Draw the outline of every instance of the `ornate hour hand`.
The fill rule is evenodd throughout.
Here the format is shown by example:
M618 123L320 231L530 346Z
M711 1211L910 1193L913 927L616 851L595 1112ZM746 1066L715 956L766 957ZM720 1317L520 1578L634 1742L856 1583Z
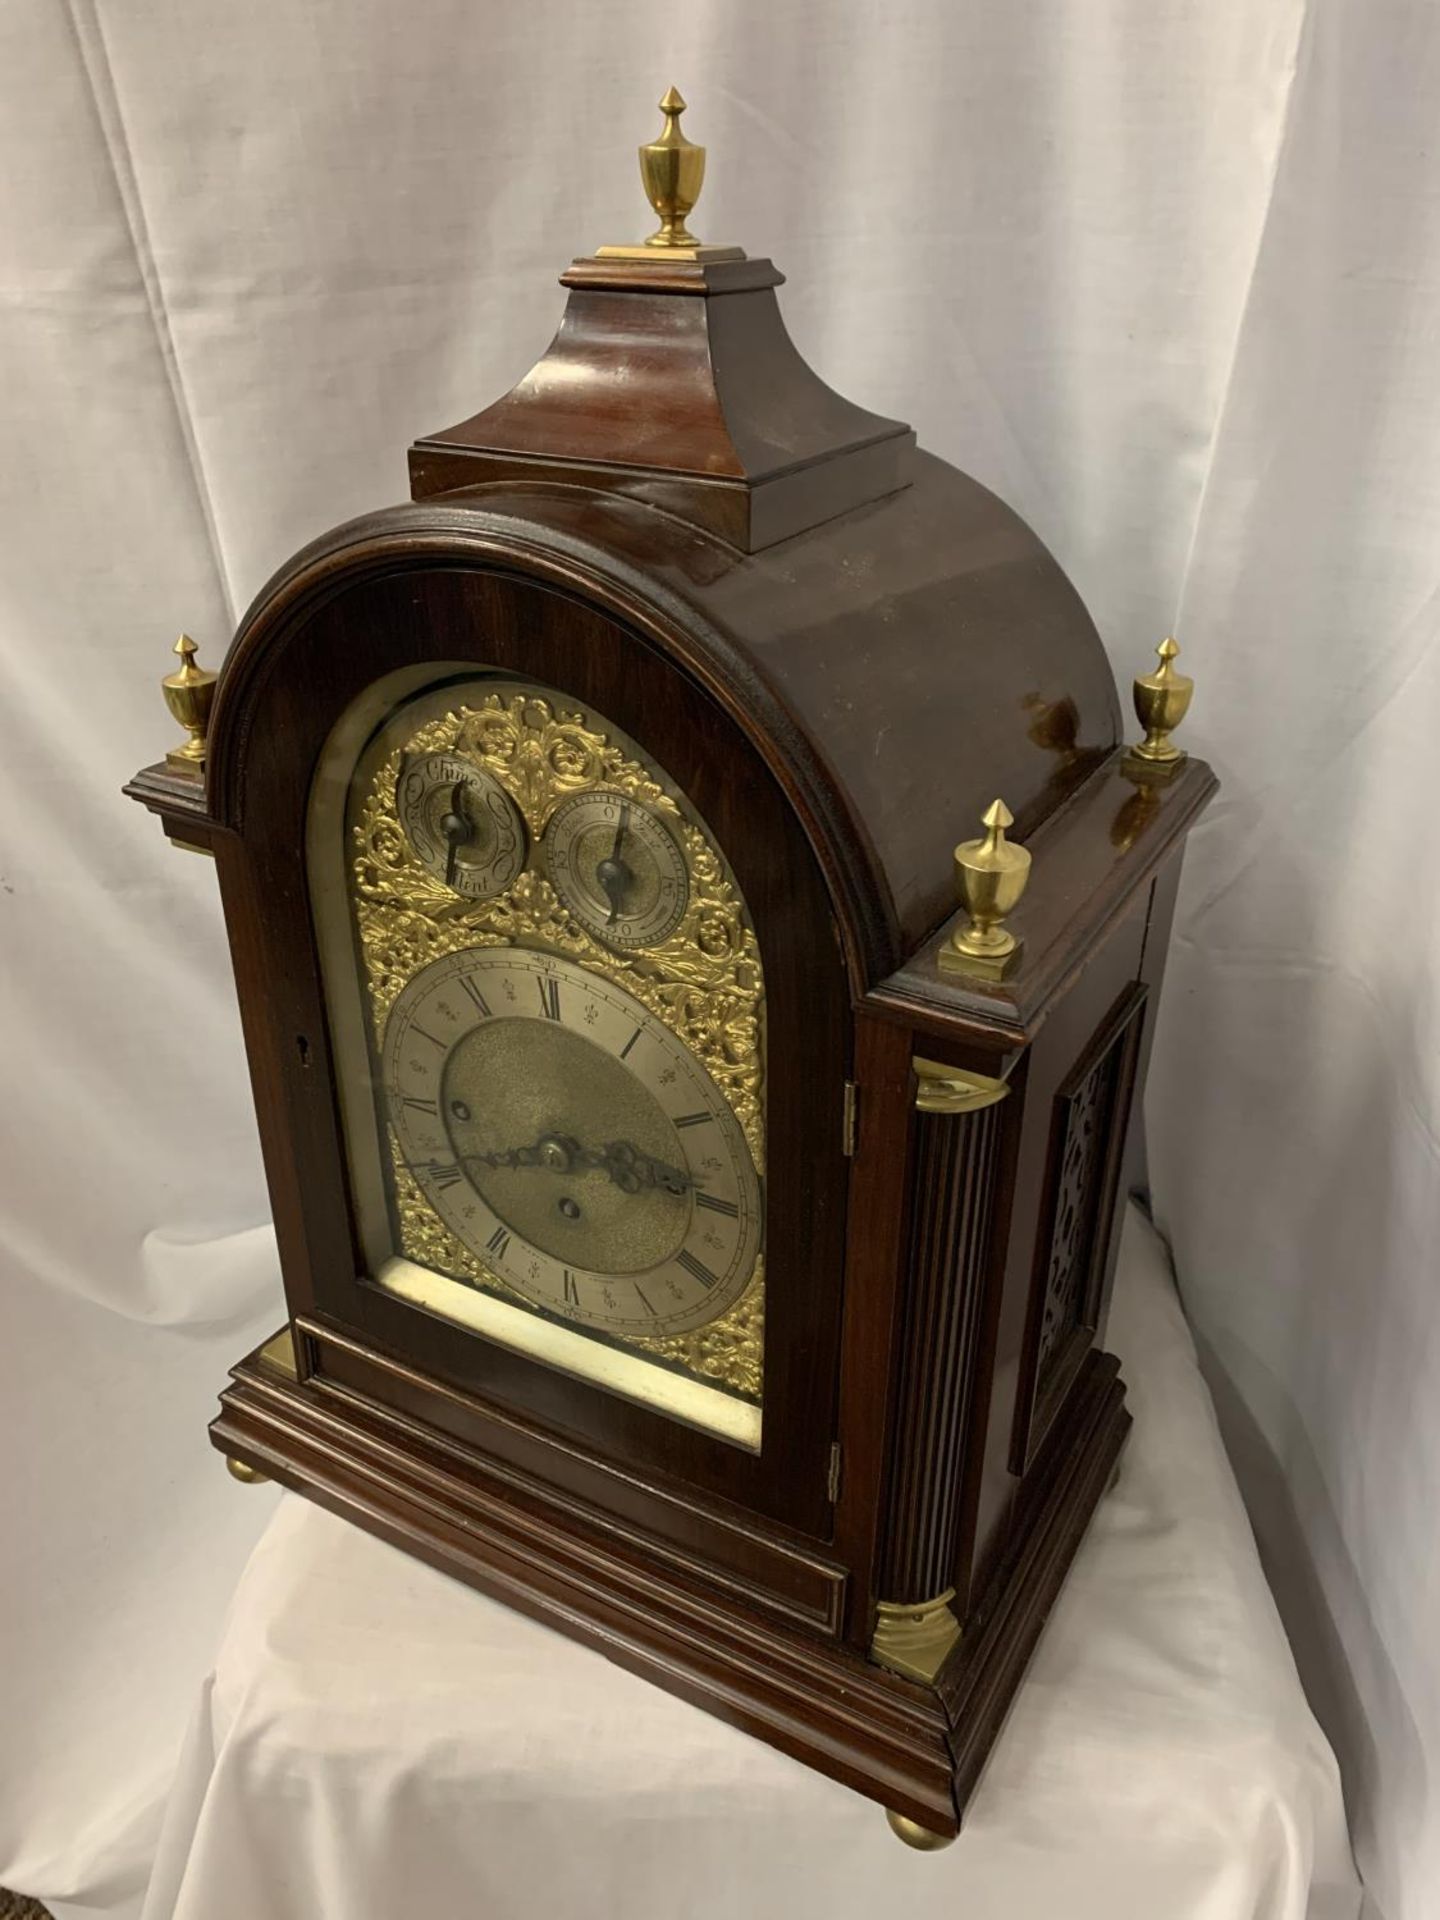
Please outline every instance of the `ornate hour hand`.
M461 1155L462 1162L477 1162L492 1167L509 1169L536 1168L564 1174L579 1170L599 1170L624 1191L633 1194L652 1187L680 1196L695 1186L691 1176L624 1140L608 1143L599 1150L586 1149L570 1136L548 1133L529 1146Z
M634 872L620 856L630 821L630 804L627 800L622 803L613 845L607 857L599 862L596 872L596 878L609 904L610 909L606 925L614 925L620 913L626 894L634 883Z
M450 800L450 805L440 824L447 846L445 873L445 884L453 889L458 849L473 840L475 831L466 811L466 783L462 780L455 783Z
M587 1157L577 1141L567 1135L547 1133L531 1145L494 1151L473 1153L461 1156L462 1162L472 1161L498 1168L542 1168L551 1172L568 1173L578 1165L587 1164Z

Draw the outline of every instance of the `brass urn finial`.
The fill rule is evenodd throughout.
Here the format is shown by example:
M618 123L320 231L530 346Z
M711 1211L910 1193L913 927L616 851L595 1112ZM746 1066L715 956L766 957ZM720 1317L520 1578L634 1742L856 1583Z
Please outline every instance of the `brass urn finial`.
M944 970L972 973L995 979L1003 978L1019 953L1021 941L1002 924L1018 904L1029 880L1031 853L1006 839L1006 831L1013 823L1013 814L999 797L982 816L985 836L958 845L954 852L957 885L969 920L940 951L939 962Z
M217 673L199 668L195 663L198 646L188 634L181 633L172 650L180 657L180 667L162 680L162 688L168 709L176 721L187 730L189 737L184 744L167 752L166 763L174 770L202 779L206 752L206 734L217 681Z
M692 248L701 244L684 223L701 193L705 169L706 149L689 141L680 129L679 118L688 104L673 85L658 104L665 122L658 138L639 148L640 169L646 193L662 224L646 241L647 247Z
M680 115L687 110L687 102L673 85L658 103L664 121L658 137L638 148L641 177L648 198L661 224L641 245L603 246L596 250L597 259L669 259L693 262L713 262L745 259L743 249L703 245L685 224L700 194L705 172L706 148L689 140L679 126Z
M1181 651L1175 639L1167 636L1155 650L1161 664L1156 671L1135 678L1133 685L1134 708L1139 721L1146 731L1144 740L1130 747L1130 757L1151 766L1171 766L1186 758L1185 750L1174 745L1169 736L1180 725L1190 706L1194 685L1193 678L1176 671L1173 663Z

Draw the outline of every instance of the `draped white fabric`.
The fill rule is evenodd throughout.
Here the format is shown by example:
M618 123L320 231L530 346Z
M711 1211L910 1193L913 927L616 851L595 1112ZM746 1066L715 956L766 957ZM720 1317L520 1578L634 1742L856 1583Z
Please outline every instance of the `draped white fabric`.
M21 1469L8 1476L2 1727L0 1880L98 1908L136 1882L193 1685L269 1496L227 1490L200 1436L224 1364L277 1321L278 1286L259 1237L267 1209L212 874L175 854L116 787L172 738L154 683L183 624L213 662L236 615L273 567L325 524L404 495L404 445L504 390L544 345L561 301L554 274L574 252L642 230L631 151L673 78L712 157L700 229L777 258L791 330L823 375L863 404L917 421L926 442L1000 490L1046 537L1092 607L1123 680L1174 623L1200 687L1187 734L1226 782L1192 849L1148 1102L1155 1192L1302 1669L1343 1762L1360 1860L1385 1920L1417 1920L1440 1877L1440 1827L1422 1789L1440 1762L1440 1680L1429 1649L1437 1594L1437 1214L1436 827L1426 788L1440 656L1433 639L1440 460L1440 156L1432 135L1440 14L1413 0L1042 0L1021 9L968 0L717 0L395 6L392 1L12 0L0 13L4 389L0 897L5 935L4 1402Z
M527 1619L472 1593L296 1498L285 1501L247 1568L198 1706L163 1827L142 1920L386 1920L405 1912L549 1920L857 1917L897 1907L915 1920L1115 1920L1355 1920L1361 1898L1349 1855L1334 1759L1305 1703L1227 1464L1160 1243L1136 1215L1121 1251L1112 1333L1130 1382L1137 1428L1056 1609L955 1847L937 1859L902 1852L872 1804Z

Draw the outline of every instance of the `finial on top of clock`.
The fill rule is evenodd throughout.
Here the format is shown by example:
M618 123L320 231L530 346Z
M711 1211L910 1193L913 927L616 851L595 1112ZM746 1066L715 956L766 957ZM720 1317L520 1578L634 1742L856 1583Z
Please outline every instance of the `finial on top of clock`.
M1031 853L1006 839L1006 829L1013 824L1013 814L999 797L982 815L985 836L959 844L954 851L956 882L969 919L940 950L938 959L941 970L969 973L996 980L1004 978L1014 964L1022 943L1003 923L1018 904L1029 880Z
M206 751L206 737L218 674L196 666L197 645L188 634L181 633L173 648L181 663L177 670L164 677L161 684L167 706L175 720L186 729L189 736L183 745L168 750L166 764L176 771L203 779Z
M689 140L680 127L680 115L687 110L687 103L676 87L671 86L658 104L664 119L659 136L638 148L642 183L661 225L643 244L598 247L596 258L642 259L655 258L703 262L746 258L741 248L704 245L685 224L699 197L705 173L706 148Z
M1130 759L1151 767L1172 767L1186 758L1185 750L1176 746L1169 737L1186 716L1193 695L1194 683L1191 677L1176 671L1173 663L1181 651L1174 638L1167 636L1155 649L1161 665L1149 674L1136 676L1133 685L1134 708L1139 722L1146 730L1145 739L1130 748Z

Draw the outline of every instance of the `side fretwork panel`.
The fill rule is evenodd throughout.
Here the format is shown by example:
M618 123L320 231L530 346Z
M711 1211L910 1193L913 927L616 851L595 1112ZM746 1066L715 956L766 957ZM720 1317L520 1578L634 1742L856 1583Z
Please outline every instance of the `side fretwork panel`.
M1028 1472L1095 1339L1115 1246L1116 1204L1131 1111L1147 995L1143 981L1128 983L1053 1098L1043 1206L1035 1241L1028 1313L1021 1354L1010 1465L1017 1477Z
M960 1624L982 1616L1076 1444L1096 1367L1114 1367L1099 1353L1124 1196L1138 1176L1135 1122L1179 862L1139 891L1085 958L1008 1074L1004 1098L969 1112L918 1111L912 1117L908 1226L902 1263L893 1438L875 1593L893 1606L921 1607L945 1597Z
M1123 1200L1136 1170L1133 1139L1149 1039L1149 1015L1158 988L1173 897L1173 876L1161 872L1093 950L1027 1050L1021 1110L1012 1113L1014 1176L1008 1232L993 1256L998 1277L987 1407L975 1406L965 1437L965 1478L953 1580L960 1618L985 1605L988 1583L1014 1552L1068 1446L1071 1411L1081 1403L1087 1373L1099 1360Z

